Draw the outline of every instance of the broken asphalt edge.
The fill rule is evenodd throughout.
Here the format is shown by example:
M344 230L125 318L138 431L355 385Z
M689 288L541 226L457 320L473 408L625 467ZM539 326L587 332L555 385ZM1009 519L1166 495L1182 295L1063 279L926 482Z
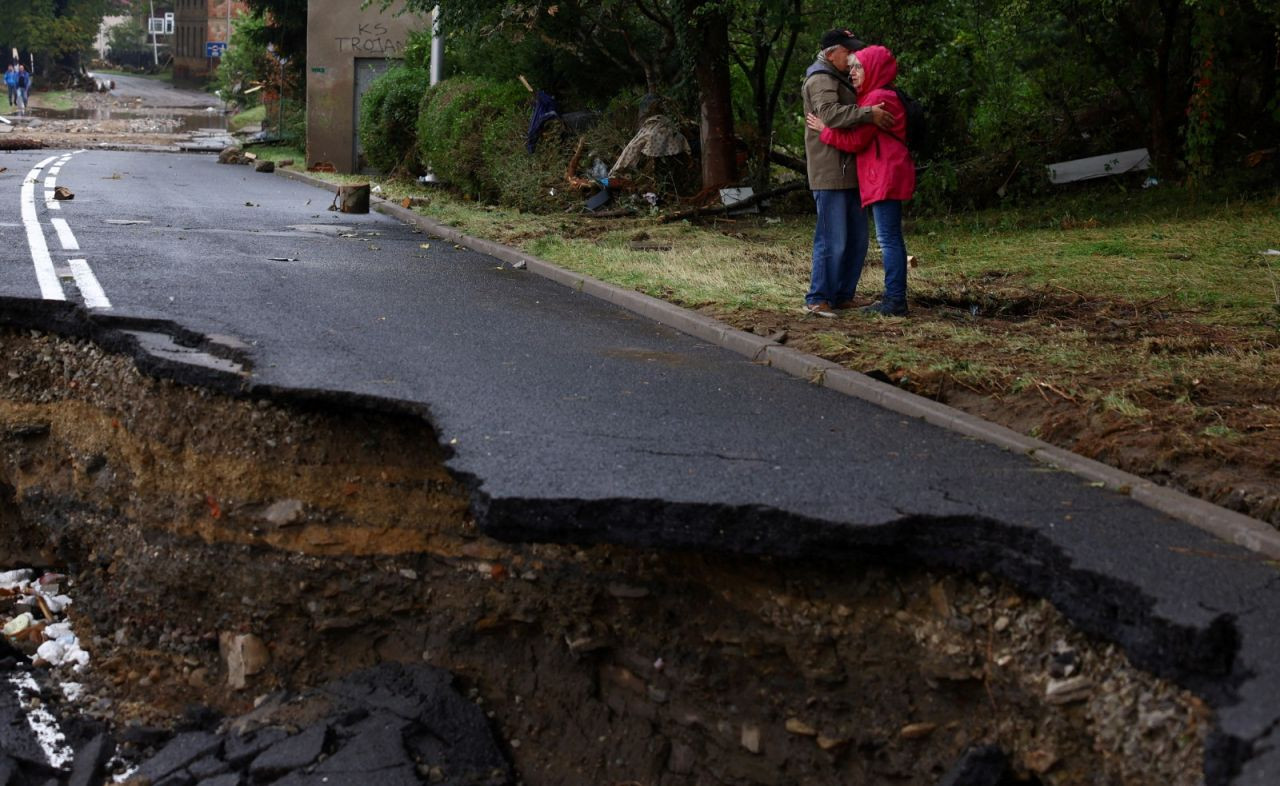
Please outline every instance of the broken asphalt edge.
M1207 532L1220 539L1273 559L1280 559L1280 532L1266 523L1058 447L924 397L903 390L837 364L732 327L717 320L657 298L565 269L515 248L471 236L377 195L371 198L372 207L379 212L453 242L508 263L523 263L528 271L746 357L843 394L873 403L886 409L1031 458L1132 498L1137 502ZM277 169L277 175L332 190L333 184L301 172Z
M1041 533L982 517L941 518L915 517L857 530L763 506L707 505L631 499L596 500L491 498L483 491L481 479L450 470L471 493L473 514L485 533L500 539L591 545L596 543L645 548L688 549L786 559L809 559L990 573L1054 604L1080 630L1120 645L1135 665L1192 690L1217 709L1247 705L1240 689L1257 674L1239 662L1240 634L1231 613L1217 613L1208 621L1189 624L1162 614L1154 597L1124 578L1079 568L1062 548ZM174 359L138 338L138 332L167 336L180 346L202 346L247 363L248 347L191 332L173 321L143 316L92 312L73 302L0 297L0 324L86 339L132 358L143 374L218 391L237 398L268 399L276 403L341 411L351 408L412 417L435 427L429 405L365 394L261 384L248 372L235 373ZM1204 770L1209 784L1230 784L1246 765L1258 764L1256 742L1267 735L1234 735L1215 723L1206 745ZM451 447L440 443L446 461L454 456Z

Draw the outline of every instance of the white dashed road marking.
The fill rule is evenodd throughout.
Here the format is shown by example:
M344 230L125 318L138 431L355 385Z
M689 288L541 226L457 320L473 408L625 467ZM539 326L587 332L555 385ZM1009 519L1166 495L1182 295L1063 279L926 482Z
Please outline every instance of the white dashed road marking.
M58 234L62 249L69 251L75 251L79 250L79 244L71 230L69 225L65 219L56 217L49 220Z
M99 309L109 309L111 304L101 286L87 263L85 259L70 259L69 263L74 279L87 307Z
M37 215L34 195L35 185L43 168L53 161L55 157L49 157L35 166L24 181L21 190L21 216L25 228L42 297L47 300L65 300L66 297L58 280L49 252L45 237Z
M49 300L67 300L66 294L58 277L37 211L35 196L35 190L45 169L56 158L50 157L38 163L24 180L21 191L21 214L42 298ZM67 260L71 275L87 309L109 309L112 305L85 258ZM46 206L48 210L58 210L61 206L53 198L57 174L75 153L67 153L57 159L56 164L49 168L44 179ZM80 251L80 246L66 219L54 217L49 219L64 251Z

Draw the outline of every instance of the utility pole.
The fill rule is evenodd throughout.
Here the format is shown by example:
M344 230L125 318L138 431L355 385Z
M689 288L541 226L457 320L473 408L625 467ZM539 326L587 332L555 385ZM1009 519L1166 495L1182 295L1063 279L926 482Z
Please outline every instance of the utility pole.
M158 49L157 34L154 28L154 24L151 20L155 19L154 4L154 0L149 0L149 13L148 26L151 33L153 48L153 64L158 66Z
M442 78L444 47L440 21L440 8L437 4L432 10L432 29L431 52L429 75L429 85L436 85Z

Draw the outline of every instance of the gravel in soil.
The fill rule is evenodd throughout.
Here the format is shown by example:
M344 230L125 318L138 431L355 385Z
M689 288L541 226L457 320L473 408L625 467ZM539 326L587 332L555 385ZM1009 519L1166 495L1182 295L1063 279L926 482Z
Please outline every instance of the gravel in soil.
M945 575L912 568L746 558L621 548L504 544L478 536L469 517L467 489L450 476L430 425L408 414L225 397L141 375L128 360L85 342L32 333L0 332L0 564L57 566L78 588L71 619L92 659L81 698L49 703L115 729L179 726L193 704L215 717L239 717L276 690L304 691L360 669L390 662L427 664L453 672L459 689L484 712L523 783L934 783L973 745L991 743L1007 752L1018 778L1046 784L1198 784L1212 715L1198 698L1131 666L1115 647L1079 634L1049 603L1020 594L991 576Z

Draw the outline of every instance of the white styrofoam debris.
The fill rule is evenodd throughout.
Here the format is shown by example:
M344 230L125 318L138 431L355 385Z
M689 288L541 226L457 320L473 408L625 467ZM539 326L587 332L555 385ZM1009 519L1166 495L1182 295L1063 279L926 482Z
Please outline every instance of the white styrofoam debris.
M30 569L21 569L3 572L0 572L0 587L7 589L15 589L29 582L34 574Z

